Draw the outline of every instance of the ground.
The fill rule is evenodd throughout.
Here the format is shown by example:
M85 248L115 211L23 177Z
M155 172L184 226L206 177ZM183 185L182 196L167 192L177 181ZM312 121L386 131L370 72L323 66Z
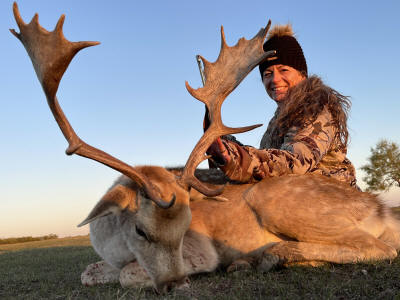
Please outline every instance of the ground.
M161 297L167 299L259 299L263 298L296 299L400 299L400 257L391 262L387 261L382 262L344 265L329 264L325 266L316 268L310 267L293 267L276 270L263 274L252 271L245 271L228 274L222 270L209 274L204 274L192 276L190 289L173 291ZM100 259L90 246L89 238L85 236L57 240L8 245L0 246L0 299L145 299L161 298L152 289L129 289L121 288L119 284L111 284L94 287L85 287L80 284L80 275L87 265Z

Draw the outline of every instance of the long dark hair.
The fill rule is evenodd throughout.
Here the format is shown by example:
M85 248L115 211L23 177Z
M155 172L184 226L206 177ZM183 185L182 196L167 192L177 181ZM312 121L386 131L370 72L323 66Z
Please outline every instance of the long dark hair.
M307 78L289 90L287 95L282 104L273 125L274 131L272 135L282 139L289 129L294 126L299 127L305 127L312 124L325 107L331 113L333 125L336 129L335 139L339 149L344 149L347 147L349 136L348 134L347 123L348 112L351 106L351 103L348 97L341 94L335 90L323 84L321 79L315 75Z

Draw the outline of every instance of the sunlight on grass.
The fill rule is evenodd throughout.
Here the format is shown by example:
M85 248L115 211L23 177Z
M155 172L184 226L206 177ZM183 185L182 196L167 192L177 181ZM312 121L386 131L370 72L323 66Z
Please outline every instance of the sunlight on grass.
M91 246L89 235L81 236L69 237L54 239L39 241L28 242L12 244L0 245L0 254L11 251L17 251L26 249L47 248L56 247L79 246Z
M400 282L397 277L400 272L400 258L390 261L341 265L330 264L320 267L310 267L298 266L287 268L279 268L266 273L260 273L253 270L240 271L228 274L222 269L212 273L190 276L191 283L190 288L179 290L174 290L163 296L163 299L319 299L398 299L400 295ZM0 257L0 299L144 299L160 299L160 295L156 294L152 288L122 288L118 283L89 287L83 286L80 281L80 275L87 265L102 260L89 245L89 236L79 236L49 241L44 241L0 246L3 253Z

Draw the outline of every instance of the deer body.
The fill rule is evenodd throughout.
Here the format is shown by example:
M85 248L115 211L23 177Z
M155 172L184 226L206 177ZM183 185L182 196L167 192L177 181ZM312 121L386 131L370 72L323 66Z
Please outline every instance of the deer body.
M230 185L226 186L221 196L229 201L222 202L203 195L190 202L191 220L190 225L185 233L193 240L201 235L201 242L209 241L218 257L227 262L221 264L226 265L234 259L241 256L245 253L249 253L269 243L282 240L261 227L257 220L257 216L245 200L243 196L254 184L245 184L243 185ZM90 222L90 235L93 246L98 254L102 257L111 265L120 269L125 265L135 259L135 255L129 251L129 242L132 238L129 232L132 225L128 225L127 233L123 233L121 229L126 225L126 220L130 218L135 222L137 217L137 200L138 186L126 177L120 177L92 211L88 218L94 220ZM121 203L123 198L129 203L130 209L123 211L125 207L119 206L114 201ZM162 231L162 227L171 227L170 222L161 225L156 229ZM179 217L178 223L188 215ZM154 168L159 172L160 167L145 167ZM233 254L228 254L230 248ZM181 225L175 223L175 227ZM192 196L193 192L187 196Z
M166 242L152 237L149 242L154 246L154 255L149 255L135 229L139 212L133 213L127 211L103 217L91 223L91 236L94 247L108 264L113 265L121 270L114 278L114 281L120 280L124 286L154 285L160 290L168 283L182 283L182 279L191 274L214 271L218 266L226 267L234 265L236 261L243 260L261 271L265 271L279 263L291 263L313 261L320 261L340 263L349 263L366 260L393 259L400 248L400 222L393 217L388 208L372 195L358 191L334 180L319 175L289 176L265 179L256 184L226 185L221 196L229 201L222 202L208 197L198 198L190 203L190 215L185 208L171 219L164 219L154 229L142 227L142 231L151 236L163 233L171 243L183 246L162 256L155 253L160 252L165 254L166 248L158 245ZM90 265L81 278L85 284L99 283L91 276L92 269ZM116 184L100 202L104 201L109 202ZM164 230L172 227L181 234L176 236ZM115 248L123 249L128 253L115 255ZM96 249L105 249L101 243L107 243L109 250L101 252ZM114 257L126 259L115 264ZM169 264L174 261L178 266L161 267ZM119 240L118 244L113 244L116 236ZM115 232L103 228L115 228ZM124 234L115 234L121 230ZM134 196L131 201L138 201Z
M396 250L400 249L400 223L391 213L389 209L374 196L367 193L360 192L346 185L323 176L309 175L295 175L282 177L267 178L256 184L236 187L241 191L235 191L235 185L231 194L228 186L226 195L230 202L215 204L208 214L202 212L209 210L205 206L212 205L203 203L203 207L197 209L193 204L192 215L197 216L196 210L200 211L200 216L213 232L212 240L224 242L221 258L221 263L226 259L228 264L238 257L231 256L225 257L228 252L225 247L231 248L245 256L264 248L266 252L276 255L287 262L314 261L327 261L339 263L347 263L364 260L371 260L393 258L397 256ZM325 247L314 247L315 244L332 245ZM298 250L299 245L308 251ZM199 230L192 226L191 230ZM214 217L209 216L213 213Z
M234 260L249 254L254 254L272 243L280 241L282 239L267 230L259 224L258 215L249 205L245 198L247 193L251 190L254 185L248 184L243 185L234 185L226 186L222 196L229 200L225 202L218 202L207 199L196 201L191 203L192 217L192 222L189 230L193 234L197 234L208 237L218 255L219 263L224 266L231 264Z

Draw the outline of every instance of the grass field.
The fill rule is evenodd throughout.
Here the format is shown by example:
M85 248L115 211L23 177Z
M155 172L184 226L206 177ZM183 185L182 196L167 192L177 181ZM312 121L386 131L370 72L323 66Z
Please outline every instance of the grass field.
M0 254L11 251L15 251L28 249L45 248L61 247L76 246L91 246L90 240L88 235L86 236L79 236L63 238L45 240L41 241L23 242L25 243L10 244L0 245Z
M400 299L400 257L391 262L384 262L363 264L337 265L332 264L317 268L307 267L294 267L276 270L263 274L252 271L244 271L230 274L220 271L210 274L191 276L191 288L186 290L176 290L161 297L167 299L312 299ZM0 299L151 299L161 298L151 289L125 289L116 284L93 287L83 287L80 282L80 275L87 265L100 259L89 245L89 240L87 236L0 246Z

